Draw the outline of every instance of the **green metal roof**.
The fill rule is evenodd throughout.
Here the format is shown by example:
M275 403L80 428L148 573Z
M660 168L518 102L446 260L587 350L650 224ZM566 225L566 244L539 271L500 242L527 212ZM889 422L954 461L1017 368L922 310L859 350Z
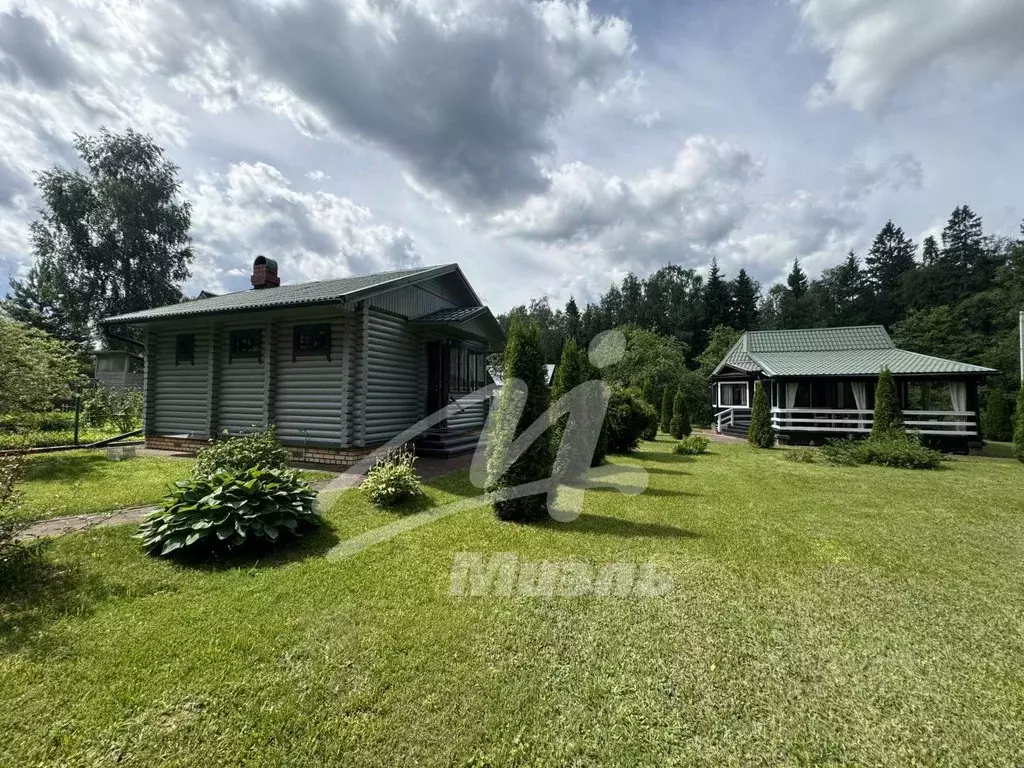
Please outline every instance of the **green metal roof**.
M456 264L386 272L260 289L253 289L204 298L200 301L190 301L103 319L102 324L130 324L170 318L280 308L358 299L370 294L377 293L453 272L461 272Z
M738 340L712 374L716 375L728 367L750 372L762 372L769 376L842 376L875 375L885 368L897 375L916 375L962 373L985 374L996 373L993 369L920 354L896 348L884 328L877 326L747 332Z
M460 307L440 309L430 313L412 318L409 322L418 324L423 323L427 324L438 323L462 323L472 319L486 312L488 308L481 306L471 306L469 307Z

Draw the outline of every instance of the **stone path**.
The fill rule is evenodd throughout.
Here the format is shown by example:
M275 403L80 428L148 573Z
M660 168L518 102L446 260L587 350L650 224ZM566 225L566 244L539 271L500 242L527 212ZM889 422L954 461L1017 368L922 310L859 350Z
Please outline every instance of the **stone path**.
M53 518L34 522L21 532L18 539L27 540L58 536L91 529L139 522L158 507L151 505L111 511L104 513ZM462 456L446 459L425 457L417 459L416 466L422 479L427 481L460 469L468 469L472 460L472 453ZM365 474L343 473L332 478L312 483L319 490L331 482L336 489L357 487L365 478ZM175 454L147 449L143 455L163 456L167 457ZM323 467L312 465L296 465L301 468L325 471Z

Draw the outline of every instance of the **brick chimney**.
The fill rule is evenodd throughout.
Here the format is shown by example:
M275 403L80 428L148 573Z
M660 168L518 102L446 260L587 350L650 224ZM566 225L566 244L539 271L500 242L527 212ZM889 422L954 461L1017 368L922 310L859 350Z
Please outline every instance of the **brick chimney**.
M277 262L262 255L258 255L254 262L251 282L254 289L262 289L280 286L280 279L277 274L278 270Z

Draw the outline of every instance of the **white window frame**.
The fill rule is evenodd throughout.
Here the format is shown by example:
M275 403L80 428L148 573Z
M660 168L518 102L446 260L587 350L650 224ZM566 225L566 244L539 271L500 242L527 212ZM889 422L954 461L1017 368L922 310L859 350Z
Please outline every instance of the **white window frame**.
M737 381L733 382L727 381L721 381L717 383L717 407L731 407L750 408L750 400L749 381ZM743 399L743 405L724 405L722 402L722 388L723 384L731 386L743 386Z

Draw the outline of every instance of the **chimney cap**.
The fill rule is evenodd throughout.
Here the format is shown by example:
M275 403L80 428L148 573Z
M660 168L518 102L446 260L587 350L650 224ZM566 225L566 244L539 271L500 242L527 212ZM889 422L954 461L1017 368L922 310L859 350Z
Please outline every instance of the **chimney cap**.
M266 270L276 273L278 268L277 262L274 260L261 255L257 255L253 267L264 266L268 269Z

